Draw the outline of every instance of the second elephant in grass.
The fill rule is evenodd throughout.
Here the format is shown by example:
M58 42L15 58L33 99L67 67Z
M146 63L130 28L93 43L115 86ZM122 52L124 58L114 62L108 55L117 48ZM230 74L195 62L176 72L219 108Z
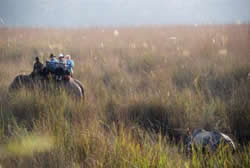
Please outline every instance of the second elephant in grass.
M200 149L203 153L207 151L208 152L215 152L219 147L223 147L227 146L231 151L235 151L236 149L235 145L232 139L228 136L218 131L208 131L201 129L195 129L192 134L185 139L185 147L187 152L190 153L194 150L198 151Z

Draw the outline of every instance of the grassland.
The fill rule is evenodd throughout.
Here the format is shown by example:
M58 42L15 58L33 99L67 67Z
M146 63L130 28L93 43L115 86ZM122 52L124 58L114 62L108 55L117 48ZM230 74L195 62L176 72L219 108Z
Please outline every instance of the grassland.
M126 28L57 29L32 28L0 28L0 167L119 167L250 167L250 81L247 76L250 71L250 25L208 25L206 26L181 26ZM8 94L8 86L19 72L28 73L32 71L32 64L35 56L40 56L44 62L51 53L57 54L61 52L71 54L76 64L74 77L84 82L87 97L85 103L81 104L73 101L65 94L43 94L39 90L33 91L22 90L14 95ZM211 155L195 154L191 157L187 157L182 151L181 138L187 128L203 128L209 130L218 130L226 133L232 137L237 144L238 149L236 153L232 154L223 150Z

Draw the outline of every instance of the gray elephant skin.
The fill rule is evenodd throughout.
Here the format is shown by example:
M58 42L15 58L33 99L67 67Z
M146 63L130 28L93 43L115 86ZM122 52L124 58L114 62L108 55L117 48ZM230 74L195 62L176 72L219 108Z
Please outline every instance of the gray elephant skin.
M70 77L68 80L58 81L56 81L52 79L46 79L42 77L33 77L30 75L21 74L16 76L11 84L10 83L9 91L12 92L19 90L21 88L35 89L34 88L44 89L48 88L49 84L55 84L56 87L65 89L65 91L69 92L73 96L79 99L84 99L85 93L84 87L82 83L78 80Z
M201 129L195 129L192 134L185 139L185 142L186 152L190 153L194 150L202 149L202 152L208 151L209 152L215 152L221 145L222 147L228 145L229 148L234 152L236 149L235 145L232 139L227 135L218 131L208 131Z

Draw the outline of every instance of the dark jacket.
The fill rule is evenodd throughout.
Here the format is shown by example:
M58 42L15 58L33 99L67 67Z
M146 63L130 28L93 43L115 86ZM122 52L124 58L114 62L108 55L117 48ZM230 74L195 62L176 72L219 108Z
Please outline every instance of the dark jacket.
M44 65L40 62L36 62L33 67L33 72L36 73L41 73L43 71Z

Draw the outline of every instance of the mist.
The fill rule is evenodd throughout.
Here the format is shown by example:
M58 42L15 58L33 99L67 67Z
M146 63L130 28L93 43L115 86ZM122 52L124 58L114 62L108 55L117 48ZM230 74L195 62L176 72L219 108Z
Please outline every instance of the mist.
M237 1L233 0L182 0L114 0L55 0L6 0L0 2L0 25L15 26L33 26L56 27L73 27L96 26L127 26L140 25L183 24L218 24L242 22L244 23L250 21L250 0L241 0Z

